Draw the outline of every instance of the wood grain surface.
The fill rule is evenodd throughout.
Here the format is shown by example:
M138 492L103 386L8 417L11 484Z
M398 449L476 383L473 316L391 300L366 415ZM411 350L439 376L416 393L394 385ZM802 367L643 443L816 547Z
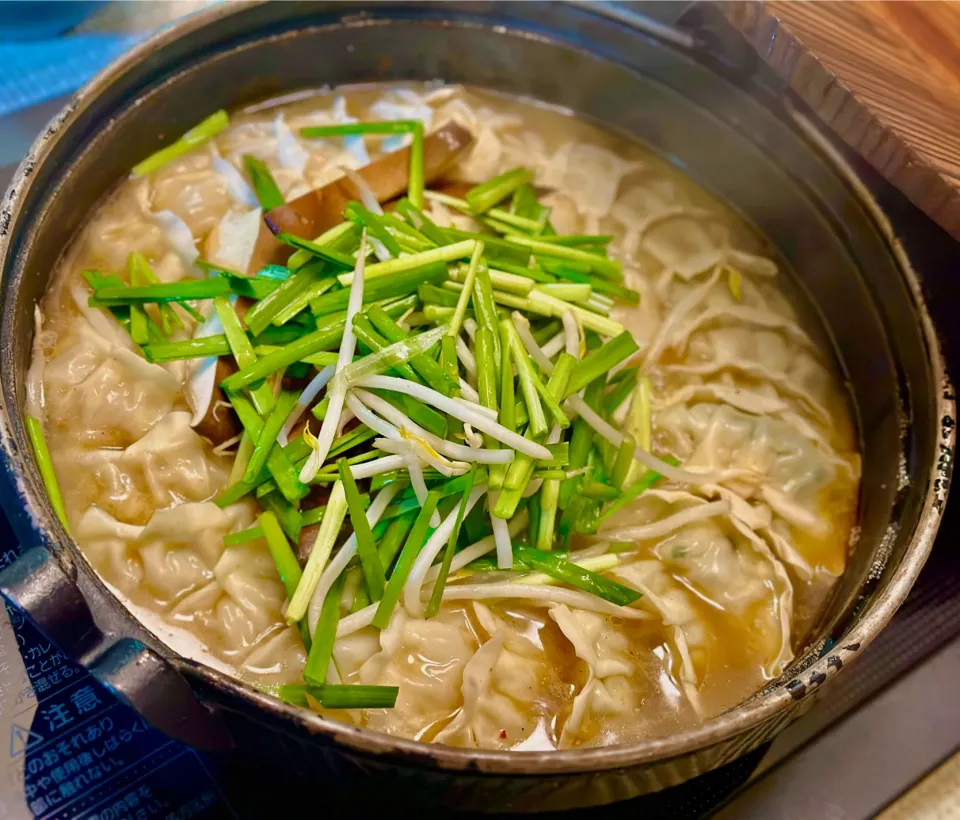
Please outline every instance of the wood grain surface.
M729 20L740 28L760 54L838 134L952 235L960 239L960 2L861 2L828 0L824 2L741 2L720 4Z

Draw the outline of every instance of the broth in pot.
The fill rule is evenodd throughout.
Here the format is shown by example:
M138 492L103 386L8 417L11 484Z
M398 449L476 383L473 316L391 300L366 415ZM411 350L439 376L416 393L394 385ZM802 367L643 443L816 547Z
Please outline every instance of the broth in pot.
M831 357L779 267L748 225L648 149L561 111L458 86L354 87L275 100L230 114L219 112L136 168L89 217L39 308L26 410L43 427L68 527L95 570L137 614L192 637L195 652L283 699L357 725L427 742L488 749L536 750L618 744L667 734L718 715L780 676L804 641L845 562L856 521L860 463L853 420Z

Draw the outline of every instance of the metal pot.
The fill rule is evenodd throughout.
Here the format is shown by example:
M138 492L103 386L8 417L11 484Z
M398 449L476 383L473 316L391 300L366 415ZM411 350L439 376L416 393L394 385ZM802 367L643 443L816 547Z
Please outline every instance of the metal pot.
M732 760L766 741L809 706L815 693L863 650L900 606L929 552L946 500L954 443L953 398L935 333L918 281L880 209L811 122L783 102L761 100L702 50L694 38L637 15L635 8L597 4L387 3L364 9L352 3L223 4L191 16L144 42L83 89L34 144L0 210L0 439L8 485L1 499L23 545L37 544L2 576L0 588L51 637L157 726L204 749L239 747L310 781L331 769L343 783L376 772L378 793L482 809L540 810L602 803L663 789ZM822 621L785 677L741 705L695 729L629 746L546 753L467 751L409 741L350 727L282 704L250 687L171 652L128 614L90 569L58 522L45 496L23 427L24 380L31 349L33 311L62 252L105 192L140 159L214 110L305 87L374 80L439 78L540 98L643 139L756 224L798 274L799 289L811 297L849 385L864 453L859 541Z

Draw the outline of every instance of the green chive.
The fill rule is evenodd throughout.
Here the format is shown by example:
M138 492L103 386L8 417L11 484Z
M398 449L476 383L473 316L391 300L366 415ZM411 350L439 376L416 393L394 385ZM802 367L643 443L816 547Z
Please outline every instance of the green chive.
M647 469L635 483L625 489L621 495L605 508L599 517L600 522L606 520L635 499L661 479L662 475L653 470ZM663 459L675 467L680 462L671 456Z
M303 673L304 679L311 683L322 686L325 682L336 638L337 627L340 617L340 604L345 574L341 573L327 592L313 636L313 640Z
M274 352L237 371L222 382L221 386L229 392L236 392L266 378L275 372L282 369L315 353L335 347L341 339L346 315L326 316L323 325L318 322L318 329L312 333L307 334Z
M381 564L385 572L389 571L406 538L414 524L416 513L411 512L391 519L378 546L378 553Z
M172 283L124 288L114 287L100 288L89 300L89 306L94 307L109 307L134 304L175 302L184 300L205 299L229 295L231 291L227 278L219 277L214 279L202 280L189 280Z
M428 386L447 396L455 395L459 390L459 382L449 374L435 361L424 353L411 359L409 363L413 369ZM388 341L393 344L408 338L410 334L402 329L389 315L386 310L379 306L372 306L366 310L365 314L379 333Z
M324 685L319 693L321 705L327 709L394 708L400 688L393 686L363 685Z
M268 457L285 422L297 404L298 395L291 391L282 391L274 409L266 420L259 436L243 477L244 482L252 482L257 478L265 466Z
M291 546L284 534L274 513L268 511L259 515L258 520L260 533L265 539L276 566L288 599L292 598L302 575L302 571Z
M438 246L442 246L452 244L452 240L419 208L411 203L409 199L403 198L397 204L397 211L417 230L433 243Z
M259 525L247 529L225 535L223 539L223 543L225 547L235 546L254 541L265 537L265 532Z
M373 213L355 201L350 201L346 207L344 217L366 227L370 236L380 241L389 253L394 257L400 257L401 249L397 241L387 229L385 224L378 215Z
M413 132L416 126L423 124L413 120L397 120L360 123L337 124L329 125L304 127L299 130L302 137L314 139L358 135L386 135L407 134Z
M557 579L573 587L589 593L620 606L629 606L643 596L639 592L581 567L557 555L529 547L519 546L514 549L517 557L528 567Z
M267 211L284 205L284 198L272 175L264 162L248 154L243 157L244 166L250 177L258 200L263 210Z
M251 343L230 301L224 297L216 297L214 301L214 307L222 324L233 355L239 368L246 368L255 365L258 359ZM249 385L251 398L258 413L262 415L271 411L275 404L275 398L270 386L264 382Z
M231 352L226 335L217 335L175 342L149 344L143 348L144 357L151 363L161 363L194 358L203 358L227 355Z
M505 319L500 321L501 335L509 346L513 360L519 375L521 388L529 419L529 428L531 436L538 437L545 435L548 429L547 422L540 399L540 395L543 391L543 386L535 372L530 358L523 346L512 320Z
M299 481L298 474L288 456L282 448L272 448L267 458L267 467L284 497L290 501L299 500L309 492L309 488ZM242 395L230 395L231 403L242 424L252 440L257 441L263 429L264 422L249 399Z
M440 288L430 284L420 285L417 291L421 301L429 303L433 303L448 307L456 307L459 301L458 295L454 292Z
M303 250L317 257L325 260L341 268L352 270L355 264L355 260L348 256L327 246L321 245L285 232L276 233L277 240L298 249Z
M386 582L370 526L365 514L355 480L345 459L341 458L338 463L339 476L343 486L350 517L357 543L357 554L360 560L371 601L382 599Z
M331 250L346 253L356 249L360 240L361 228L351 221L343 221L314 239L313 244L325 247ZM311 261L319 261L316 256L307 250L299 249L291 255L287 261L288 266L294 271L298 270Z
M225 110L219 110L185 133L175 142L161 149L134 166L132 173L136 176L144 176L158 169L169 162L187 153L197 146L210 139L229 125L229 118Z
M50 502L58 518L66 531L70 532L66 513L61 493L43 431L41 422L37 418L28 415L25 420L25 424L28 436L32 445L40 474Z
M312 299L322 294L323 290L317 290L325 284L327 289L336 285L335 279L329 274L326 262L316 259L300 268L296 274L285 281L277 288L254 305L246 313L244 319L251 333L258 336L272 323L282 325L307 306Z

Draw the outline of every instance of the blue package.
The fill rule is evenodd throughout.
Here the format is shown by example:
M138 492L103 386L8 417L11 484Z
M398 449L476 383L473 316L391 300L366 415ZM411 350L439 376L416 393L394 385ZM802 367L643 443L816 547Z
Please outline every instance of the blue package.
M60 96L74 92L108 64L145 36L145 33L121 34L94 33L77 35L60 39L10 43L0 43L0 117ZM0 10L5 5L0 1Z

